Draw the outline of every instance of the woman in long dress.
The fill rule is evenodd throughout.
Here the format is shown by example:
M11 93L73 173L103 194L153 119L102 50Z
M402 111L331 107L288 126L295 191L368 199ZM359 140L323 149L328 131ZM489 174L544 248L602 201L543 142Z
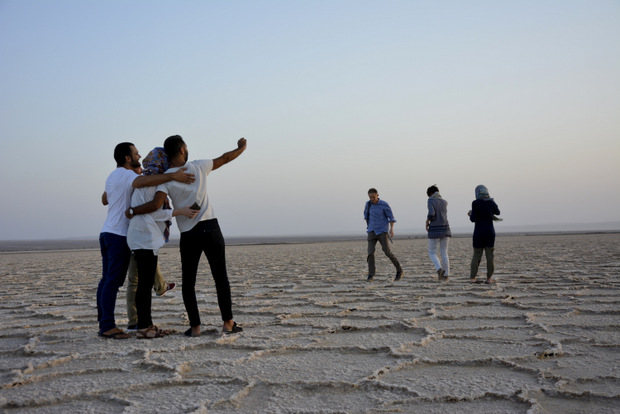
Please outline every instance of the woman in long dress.
M473 242L474 254L471 262L470 277L470 282L475 283L479 265L481 261L483 253L486 255L487 277L485 283L491 284L494 271L494 255L495 233L493 222L495 220L502 220L495 216L500 214L500 210L494 200L489 195L488 189L483 185L478 185L475 190L476 199L472 203L472 209L468 212L470 220L475 223L473 238Z

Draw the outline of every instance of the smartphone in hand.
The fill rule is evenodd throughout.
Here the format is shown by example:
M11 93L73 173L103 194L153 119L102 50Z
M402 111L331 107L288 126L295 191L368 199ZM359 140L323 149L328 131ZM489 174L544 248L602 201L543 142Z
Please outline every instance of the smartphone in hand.
M200 204L199 206L197 203L196 201L191 207L190 205L190 209L196 210L200 210L201 206L200 208Z

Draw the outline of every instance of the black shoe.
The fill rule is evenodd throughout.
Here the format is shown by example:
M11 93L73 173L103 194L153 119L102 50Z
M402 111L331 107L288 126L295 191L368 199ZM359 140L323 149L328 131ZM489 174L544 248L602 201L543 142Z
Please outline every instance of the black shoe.
M231 330L222 330L224 334L228 334L226 335L242 332L243 330L240 326L239 327L235 321Z
M404 271L402 270L399 271L398 270L396 276L394 280L395 282L400 280L404 274Z
M189 329L184 332L184 335L188 337L198 337L200 336L200 332L199 334L193 334L192 332L192 328L190 327Z
M443 280L445 274L445 270L443 269L439 269L437 272L438 276L438 280Z
M374 275L369 274L367 278L367 282L372 282L374 278Z

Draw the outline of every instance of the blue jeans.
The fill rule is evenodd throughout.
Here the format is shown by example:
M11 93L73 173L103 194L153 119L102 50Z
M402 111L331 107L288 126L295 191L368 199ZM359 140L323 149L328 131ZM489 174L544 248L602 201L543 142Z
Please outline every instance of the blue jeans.
M437 272L442 268L445 272L445 276L450 276L450 265L448 253L449 243L450 237L443 237L441 238L428 238L428 250L429 256ZM440 257L438 257L437 252L438 248L440 253Z
M114 313L116 300L119 288L123 285L128 268L131 252L127 244L126 237L110 233L101 233L99 238L102 257L102 278L98 284L97 295L97 304L99 327L99 332L104 333L116 327Z

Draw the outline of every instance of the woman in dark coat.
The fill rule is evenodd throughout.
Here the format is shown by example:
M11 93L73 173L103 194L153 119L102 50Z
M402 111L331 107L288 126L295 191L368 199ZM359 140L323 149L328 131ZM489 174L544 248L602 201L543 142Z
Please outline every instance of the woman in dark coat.
M478 185L475 190L476 199L472 203L472 208L468 213L471 221L475 223L473 238L473 242L474 254L471 263L470 278L470 282L475 283L479 265L481 261L483 253L485 253L487 265L487 278L485 283L490 284L492 276L494 272L494 252L495 232L493 224L493 220L502 220L496 217L500 212L498 207L493 198L490 198L487 188L483 185Z

